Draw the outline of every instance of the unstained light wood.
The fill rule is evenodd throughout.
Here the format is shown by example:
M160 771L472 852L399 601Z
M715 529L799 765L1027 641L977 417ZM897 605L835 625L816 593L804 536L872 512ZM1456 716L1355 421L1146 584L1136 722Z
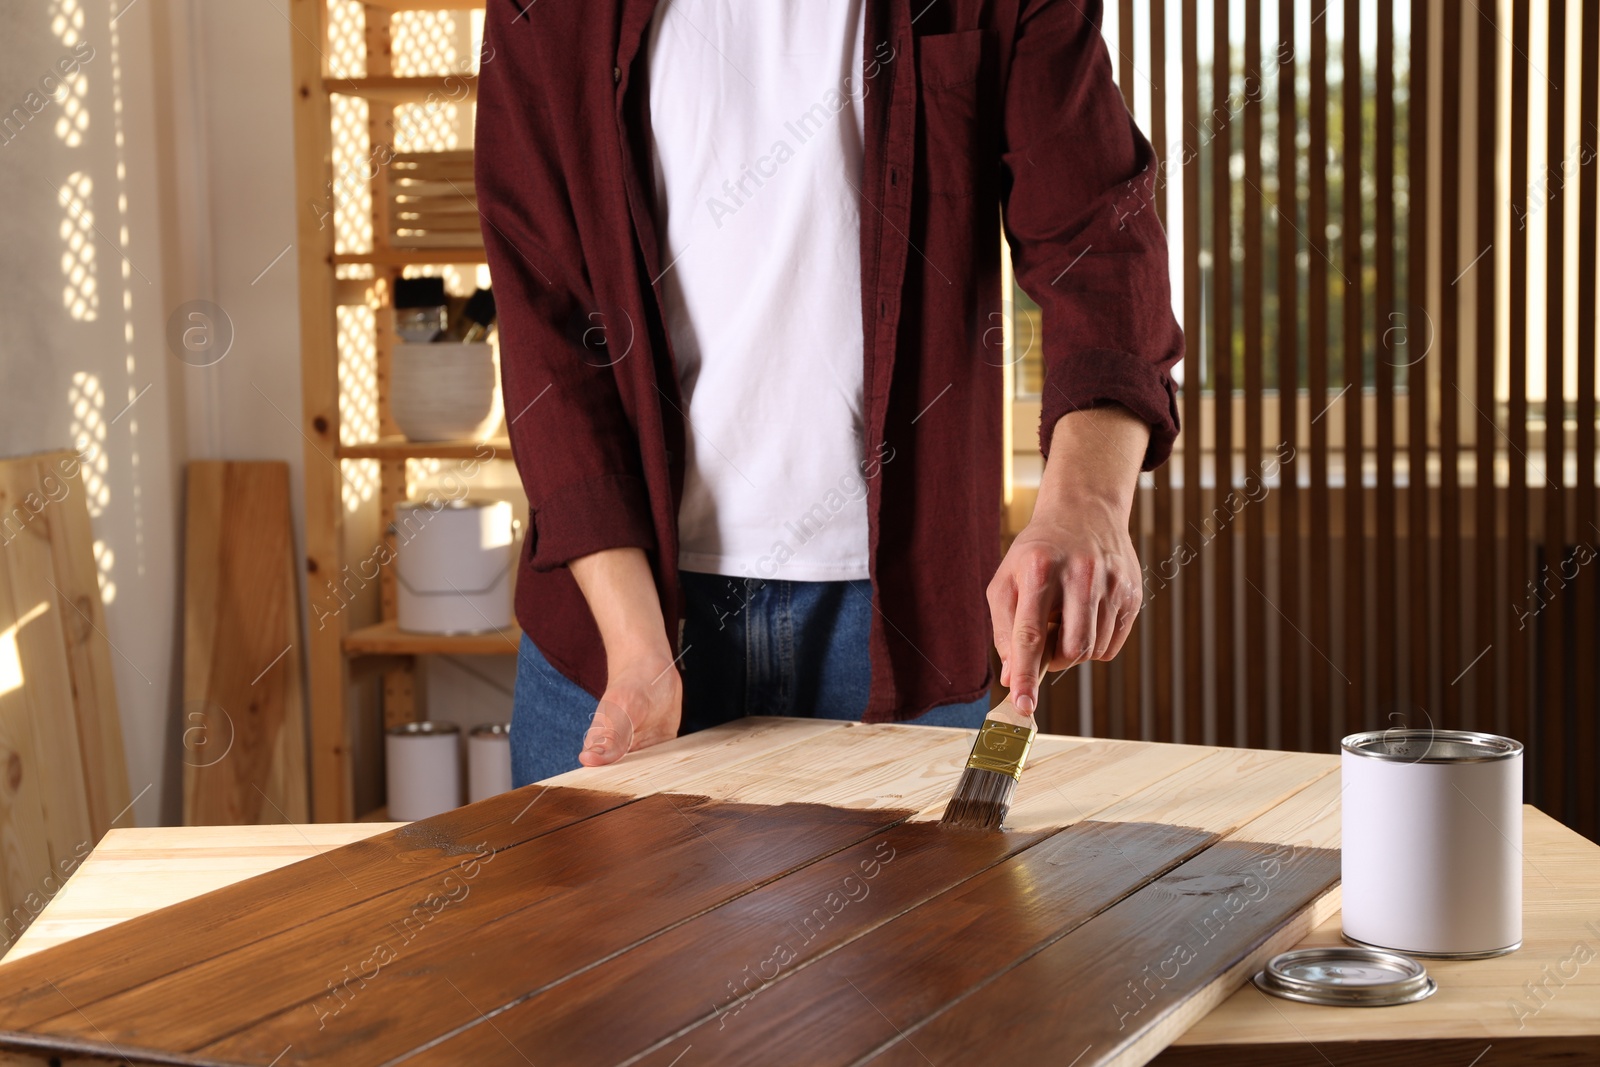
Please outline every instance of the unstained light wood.
M197 460L188 466L185 527L183 772L185 821L191 825L306 821L309 815L300 618L287 463Z

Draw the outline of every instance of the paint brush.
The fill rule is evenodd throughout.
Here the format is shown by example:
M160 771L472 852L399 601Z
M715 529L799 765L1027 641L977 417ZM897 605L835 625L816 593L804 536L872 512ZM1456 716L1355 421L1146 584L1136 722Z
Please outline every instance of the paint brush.
M979 730L970 755L954 793L941 820L941 825L980 830L994 830L1000 827L1008 811L1036 731L1033 717L1019 712L1008 697L989 713Z

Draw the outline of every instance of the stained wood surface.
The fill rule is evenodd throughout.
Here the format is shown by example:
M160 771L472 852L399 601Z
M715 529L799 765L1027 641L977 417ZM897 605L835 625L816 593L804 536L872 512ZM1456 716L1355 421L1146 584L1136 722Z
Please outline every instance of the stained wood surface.
M111 834L40 922L39 938L110 928L0 966L0 1030L31 1018L33 1037L0 1038L0 1063L40 1063L117 1045L129 1063L417 1063L678 1063L1049 1062L1249 1064L1465 1064L1493 1042L1495 1063L1551 1063L1596 1039L1600 981L1584 967L1518 1019L1504 1005L1559 969L1600 909L1600 849L1527 808L1527 945L1502 960L1430 965L1444 987L1431 1001L1377 1013L1273 1002L1240 985L1272 951L1337 940L1337 777L1332 757L1042 736L1004 834L950 834L935 825L970 731L750 719L665 745L595 773L581 771L417 824L131 830ZM149 1051L152 1024L181 1038L165 1056ZM423 923L409 909L432 896L450 901ZM181 929L176 952L152 945L153 931ZM134 918L144 908L193 896L186 904Z
M309 816L304 702L298 599L287 464L276 462L201 461L190 463L187 474L184 609L184 712L183 716L184 820L191 825L305 822Z
M874 963L914 950L948 956L949 935L977 917L1005 950L969 954L958 992L994 979L1070 927L1082 932L1150 888L1152 877L1228 845L1227 835L1326 778L1335 765L1328 757L1042 736L1004 834L950 831L936 822L971 745L971 730L752 720L681 741L599 772L579 772L352 843L20 959L0 969L0 1048L61 1054L112 1053L131 1063L377 1063L403 1057L419 1062L619 1063L668 1049L667 1042L740 1013L738 1034L795 1030L805 1062L852 1062L881 1045L881 1016L767 1013L767 1006L809 1002L805 985L847 963L866 981L896 989L896 967ZM1328 890L1333 877L1279 896L1286 920L1241 941L1267 940ZM837 1057L814 1057L810 1032L825 1020ZM771 989L738 985L764 970Z
M128 782L83 482L76 454L56 452L0 462L0 759L0 945L7 945L29 925L107 829L116 823L131 824Z

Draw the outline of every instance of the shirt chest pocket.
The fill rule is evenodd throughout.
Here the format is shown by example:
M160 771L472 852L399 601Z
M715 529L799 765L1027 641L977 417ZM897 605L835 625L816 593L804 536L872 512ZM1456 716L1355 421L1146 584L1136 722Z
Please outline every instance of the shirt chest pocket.
M916 38L919 110L918 166L922 187L936 196L955 198L973 196L983 176L993 173L995 123L998 116L982 114L986 96L983 87L984 30L978 29Z

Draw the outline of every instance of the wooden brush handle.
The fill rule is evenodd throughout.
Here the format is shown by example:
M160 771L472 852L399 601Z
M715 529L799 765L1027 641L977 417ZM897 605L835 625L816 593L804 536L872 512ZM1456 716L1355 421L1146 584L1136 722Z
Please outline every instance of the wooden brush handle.
M1038 728L1034 716L1021 713L1012 703L1009 694L1004 700L989 712L986 718L1001 721L1008 724L1033 730Z

